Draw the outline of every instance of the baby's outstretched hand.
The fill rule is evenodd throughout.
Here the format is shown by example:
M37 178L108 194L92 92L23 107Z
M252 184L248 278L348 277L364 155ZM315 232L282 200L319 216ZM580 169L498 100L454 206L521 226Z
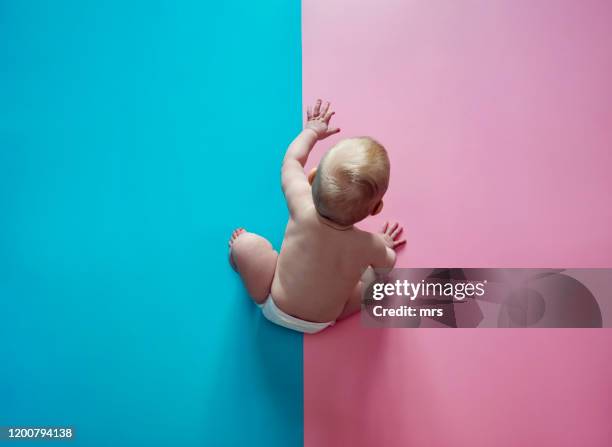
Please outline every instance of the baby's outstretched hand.
M403 227L397 222L390 224L389 222L385 222L382 230L381 235L387 247L394 249L406 243L406 239L399 239L403 231Z
M322 101L318 98L313 108L310 105L307 109L307 122L304 129L309 129L315 132L319 140L321 140L333 134L340 132L339 128L331 127L329 123L331 118L336 113L331 110L328 100L322 107Z

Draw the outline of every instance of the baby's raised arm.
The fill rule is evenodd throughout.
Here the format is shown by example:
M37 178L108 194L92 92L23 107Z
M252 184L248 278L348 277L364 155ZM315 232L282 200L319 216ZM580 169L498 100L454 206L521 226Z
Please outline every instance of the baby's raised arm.
M303 130L293 141L288 148L283 161L281 173L281 184L291 215L295 217L301 210L312 204L311 189L304 171L304 166L316 142L340 131L340 129L330 127L329 122L334 113L330 108L329 101L322 106L319 98L313 108L307 107L307 122Z

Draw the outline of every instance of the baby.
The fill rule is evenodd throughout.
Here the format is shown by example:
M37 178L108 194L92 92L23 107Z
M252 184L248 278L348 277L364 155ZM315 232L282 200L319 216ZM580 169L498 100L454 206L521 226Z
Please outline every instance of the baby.
M282 246L279 255L265 238L240 228L234 231L230 239L230 263L239 274L250 296L260 306L265 317L276 324L305 333L316 333L359 310L365 280L362 276L369 267L392 268L396 258L395 249L406 241L400 238L402 226L386 223L381 233L374 234L357 229L354 225L368 216L378 214L383 208L382 198L388 187L390 167L388 156L383 146L368 137L351 138L340 141L326 153L319 165L306 176L304 166L316 142L341 131L329 125L333 113L328 102L323 105L318 99L313 108L308 108L305 128L288 147L281 170L281 183L290 214Z

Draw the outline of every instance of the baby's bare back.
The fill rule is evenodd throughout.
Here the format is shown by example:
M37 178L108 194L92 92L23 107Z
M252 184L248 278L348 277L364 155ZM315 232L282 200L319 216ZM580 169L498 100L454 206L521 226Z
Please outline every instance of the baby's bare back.
M371 250L371 234L352 228L341 230L328 225L317 213L313 207L311 212L303 214L298 221L290 219L287 226L272 285L271 294L277 306L287 313L301 319L322 322L333 321L341 314L347 302L356 291L361 275L369 264L368 254Z

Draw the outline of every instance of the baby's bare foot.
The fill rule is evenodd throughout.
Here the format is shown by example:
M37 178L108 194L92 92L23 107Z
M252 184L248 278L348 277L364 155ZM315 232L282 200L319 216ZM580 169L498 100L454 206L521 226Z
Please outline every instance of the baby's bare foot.
M237 268L232 256L232 250L231 250L233 243L237 240L239 236L245 233L247 231L243 228L236 228L238 229L234 230L228 242L229 248L230 246L229 256L229 260L230 264L235 271L237 271Z

